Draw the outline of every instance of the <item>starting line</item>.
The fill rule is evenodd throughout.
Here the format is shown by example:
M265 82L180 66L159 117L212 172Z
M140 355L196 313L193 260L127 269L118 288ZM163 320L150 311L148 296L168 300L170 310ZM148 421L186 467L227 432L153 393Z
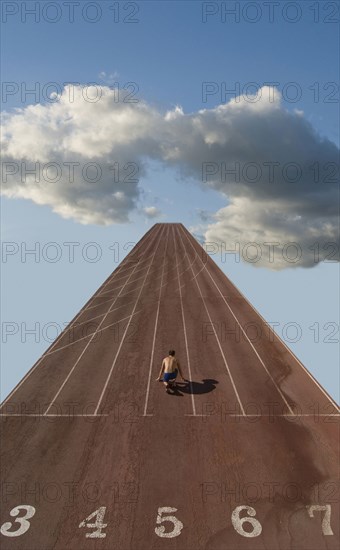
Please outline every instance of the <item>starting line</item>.
M279 418L290 417L296 418L303 417L339 417L340 413L321 413L317 414L309 413L293 414L289 413L285 414L252 414L233 413L229 414L223 414L224 417L232 417L255 418L270 418L281 417ZM114 416L114 413L110 414L109 413L105 414L57 414L37 414L31 413L27 414L11 413L0 413L0 417L40 417L44 418L49 417L65 417L69 418L76 417L81 417L85 418L90 417L105 417ZM221 415L207 414L201 414L197 413L195 414L186 414L183 416L192 417L205 417L207 418ZM152 417L156 415L148 413L140 416L140 418L147 417Z

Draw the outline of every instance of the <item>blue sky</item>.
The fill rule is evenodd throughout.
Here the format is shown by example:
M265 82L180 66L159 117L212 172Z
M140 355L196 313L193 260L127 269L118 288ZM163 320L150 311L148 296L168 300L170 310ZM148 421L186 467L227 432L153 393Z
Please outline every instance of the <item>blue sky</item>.
M287 130L282 130L282 141L291 127L300 129L298 117L311 123L316 132L331 143L322 144L301 126L301 136L306 136L322 158L333 158L332 144L338 147L339 92L334 83L338 83L339 13L322 2L307 2L279 3L271 23L267 6L261 2L255 3L259 21L249 22L257 15L249 2L95 2L99 21L91 23L84 18L93 19L96 12L90 6L83 16L80 7L75 7L74 22L70 22L67 8L61 2L61 19L54 23L50 22L57 12L43 12L45 2L39 2L38 15L24 17L24 13L2 14L2 80L24 90L31 89L37 82L41 92L47 83L96 83L103 86L118 82L121 89L129 82L134 82L138 100L146 102L149 116L174 110L178 106L194 119L200 109L208 110L208 122L202 114L201 123L217 127L215 108L235 97L238 93L223 93L224 89L243 91L248 83L256 83L250 90L275 82L282 97L279 110L291 112L291 117L283 114ZM9 198L8 191L2 201L2 228L4 241L28 247L35 243L57 243L62 253L60 261L53 263L40 256L37 264L30 256L24 264L17 252L3 263L2 322L18 325L18 333L8 337L3 349L2 398L7 395L49 344L40 333L37 343L32 335L22 342L24 328L38 323L42 334L44 326L54 322L60 326L70 320L117 264L109 247L116 243L136 242L152 224L158 221L180 221L200 235L208 231L208 240L229 231L229 226L216 224L215 212L225 216L225 209L238 195L230 196L216 181L205 187L198 176L197 160L187 164L185 142L183 156L177 164L155 153L145 160L145 147L140 158L146 162L147 170L140 175L134 207L128 209L129 222L102 226L95 223L79 224L79 214L67 219L52 210L53 202L38 204L17 194L17 198ZM302 335L298 342L285 341L334 398L339 400L338 343L339 333L329 337L339 322L339 263L322 262L313 268L304 266L272 270L265 266L257 268L247 262L221 261L218 254L213 258L267 320L278 322L278 334L283 337L286 323L299 323ZM2 89L2 110L13 116L14 109L47 102L42 93L36 98L29 94L23 101L19 92L8 94L11 88ZM80 251L71 264L64 245L66 241L79 243L79 251L92 242L97 243L102 255L97 262L85 261ZM259 114L244 110L242 121L249 135ZM240 9L240 22L231 16L223 23L224 7ZM203 83L215 83L216 92L203 101L202 90ZM158 217L150 218L143 208L157 208ZM206 10L216 11L203 24L202 15ZM174 122L169 131L176 136L182 134ZM241 127L236 118L232 139ZM62 301L57 296L61 288L66 299ZM270 111L268 120L275 120L276 114ZM250 161L256 158L256 141ZM324 215L316 225L325 225ZM290 101L294 93L298 94L297 101ZM35 2L23 2L28 9ZM317 343L315 333L317 327L320 331ZM208 220L202 218L201 210L207 214ZM286 202L286 190L280 191ZM122 248L120 259L127 253ZM289 199L293 205L291 187Z

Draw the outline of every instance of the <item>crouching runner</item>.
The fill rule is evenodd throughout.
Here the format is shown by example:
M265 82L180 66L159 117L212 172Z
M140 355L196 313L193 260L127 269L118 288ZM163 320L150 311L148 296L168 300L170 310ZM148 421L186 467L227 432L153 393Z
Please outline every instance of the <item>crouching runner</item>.
M166 391L169 392L175 385L176 380L178 372L184 382L185 380L182 373L181 368L179 361L175 357L175 350L170 350L168 356L163 359L161 369L159 375L159 377L155 380L160 381L163 374L162 380L166 388Z

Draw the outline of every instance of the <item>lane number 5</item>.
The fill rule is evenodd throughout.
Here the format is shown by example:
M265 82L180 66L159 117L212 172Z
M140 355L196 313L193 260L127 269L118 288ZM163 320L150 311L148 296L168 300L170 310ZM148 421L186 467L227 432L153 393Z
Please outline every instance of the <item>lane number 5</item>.
M173 538L180 535L183 528L183 523L174 516L170 515L163 516L163 514L167 514L177 512L177 508L167 507L159 507L156 522L159 525L166 521L173 523L173 530L166 533L164 525L155 528L155 532L159 537L166 538Z

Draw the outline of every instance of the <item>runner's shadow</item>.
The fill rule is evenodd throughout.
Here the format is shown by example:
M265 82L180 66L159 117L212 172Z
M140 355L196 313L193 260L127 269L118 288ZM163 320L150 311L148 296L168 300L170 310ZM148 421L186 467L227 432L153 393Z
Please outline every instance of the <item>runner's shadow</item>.
M187 380L186 382L176 382L176 384L172 391L173 395L181 396L184 394L193 394L195 395L208 393L216 389L217 381L213 379L203 379L202 382L192 381Z

